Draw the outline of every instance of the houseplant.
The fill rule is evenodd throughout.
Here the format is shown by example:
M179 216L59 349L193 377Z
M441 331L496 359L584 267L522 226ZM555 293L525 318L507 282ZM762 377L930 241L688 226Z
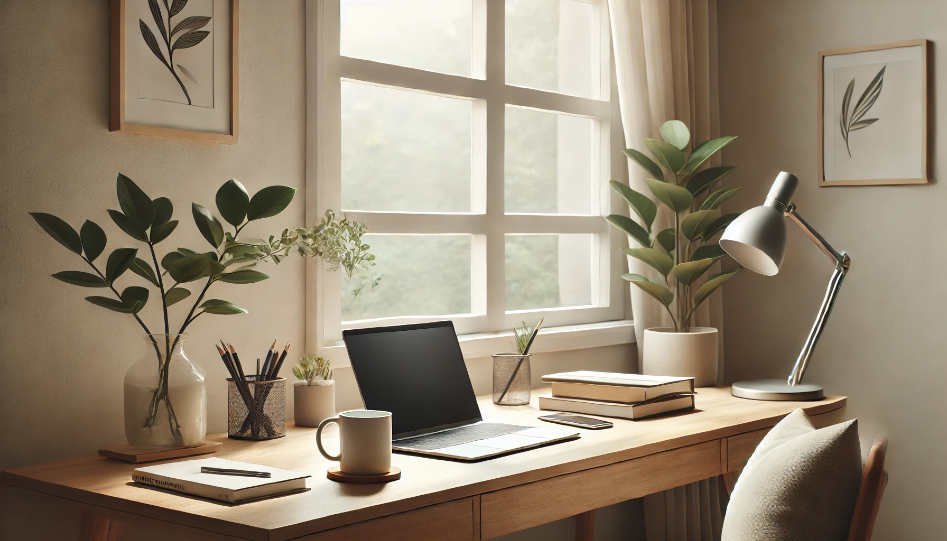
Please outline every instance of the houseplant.
M299 362L292 370L294 375L299 381L294 384L294 417L296 426L313 427L318 427L322 420L335 416L335 383L331 378L332 373L329 360L322 357L308 354L301 357Z
M267 186L251 197L237 180L228 180L216 193L216 204L222 218L234 228L231 234L209 210L194 202L191 213L200 233L214 250L202 253L181 247L160 257L156 248L172 234L179 222L173 219L173 205L167 197L152 199L129 178L119 173L116 189L121 210L108 210L111 219L124 232L147 247L144 256L139 258L139 248L117 248L108 255L104 269L96 261L106 248L107 234L94 222L86 220L78 232L62 219L47 213L30 213L33 218L51 237L77 255L95 272L63 271L52 275L59 280L80 287L107 289L113 295L85 297L91 303L119 313L130 314L143 329L149 353L129 369L125 379L125 426L127 439L134 445L188 446L202 443L206 430L206 389L202 372L183 353L184 332L203 314L222 315L244 314L248 311L222 299L205 299L211 287L217 283L250 284L270 278L253 268L258 261L271 259L275 264L291 253L324 259L333 268L343 267L348 274L373 264L373 257L360 239L367 229L361 224L344 219L337 221L330 210L316 228L285 230L279 238L270 237L268 241L239 241L238 236L249 223L278 215L291 203L296 189L283 186ZM139 315L150 298L149 289L134 284L119 291L117 283L129 270L155 288L161 304L163 334L153 333ZM195 300L174 334L168 308L193 296ZM196 296L185 284L199 283Z
M658 375L695 376L697 386L715 385L717 369L717 329L693 326L693 317L698 306L726 281L742 269L704 276L714 264L726 255L713 238L740 214L722 214L720 205L739 191L739 187L712 188L733 170L732 166L701 168L708 159L736 138L730 136L709 140L698 145L688 156L685 152L690 142L690 133L682 121L670 120L660 128L662 140L645 139L644 144L655 160L634 149L626 149L625 154L649 173L648 187L658 201L670 211L673 217L673 226L658 231L653 228L658 212L657 204L649 197L615 181L609 183L627 202L639 221L620 215L611 215L606 218L641 246L622 249L627 255L643 262L657 271L661 279L653 280L639 274L629 273L622 276L659 302L670 315L673 327L645 329L642 372Z

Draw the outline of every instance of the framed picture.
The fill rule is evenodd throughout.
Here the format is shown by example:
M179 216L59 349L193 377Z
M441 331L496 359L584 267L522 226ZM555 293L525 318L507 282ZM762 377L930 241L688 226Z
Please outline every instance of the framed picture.
M238 135L238 20L239 0L111 0L110 33L110 130L125 133L169 137L208 142L236 144Z
M928 40L914 40L898 43L819 52L819 139L820 143L819 186L923 184L928 182Z

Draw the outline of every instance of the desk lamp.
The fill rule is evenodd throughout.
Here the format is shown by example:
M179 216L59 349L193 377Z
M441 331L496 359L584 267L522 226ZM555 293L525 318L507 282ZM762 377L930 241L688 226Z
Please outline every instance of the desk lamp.
M786 244L786 226L783 218L787 217L797 224L805 233L832 261L835 266L826 294L812 328L787 381L779 380L752 380L735 383L732 387L732 395L742 398L761 400L816 400L824 398L823 389L820 385L801 383L817 342L825 326L841 286L842 281L850 268L850 258L845 252L839 253L797 213L796 206L790 202L798 184L798 178L788 172L779 172L763 204L743 213L728 226L722 236L718 245L743 266L764 276L772 276L778 273L783 261Z

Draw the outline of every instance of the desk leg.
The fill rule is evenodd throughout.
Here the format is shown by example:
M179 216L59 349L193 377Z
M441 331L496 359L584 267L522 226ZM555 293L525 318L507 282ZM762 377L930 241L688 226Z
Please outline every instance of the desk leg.
M124 530L123 525L117 521L113 521L103 516L92 513L85 513L83 516L81 541L122 541Z
M576 515L576 528L575 541L593 541L594 537L595 517L595 510L592 510Z

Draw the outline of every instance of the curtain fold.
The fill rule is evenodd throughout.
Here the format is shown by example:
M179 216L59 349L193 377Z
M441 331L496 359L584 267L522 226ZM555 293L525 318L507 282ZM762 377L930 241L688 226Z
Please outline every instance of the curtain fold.
M608 0L620 106L626 146L644 151L644 138L658 138L660 126L669 119L685 121L691 132L691 146L720 135L717 93L716 0ZM714 478L645 497L644 505L647 541L719 541L725 498L721 498L721 480ZM647 328L671 325L670 318L660 305L637 288L631 287L632 308L640 360L642 356L643 334ZM715 327L722 332L722 297L719 291L699 307L696 314L696 325ZM635 190L650 196L644 171L633 162L629 162L629 184ZM660 281L655 271L636 259L628 258L629 271ZM673 226L673 215L661 205L654 227L658 230ZM723 381L723 339L718 341L718 383ZM709 166L719 165L719 155L710 160Z

